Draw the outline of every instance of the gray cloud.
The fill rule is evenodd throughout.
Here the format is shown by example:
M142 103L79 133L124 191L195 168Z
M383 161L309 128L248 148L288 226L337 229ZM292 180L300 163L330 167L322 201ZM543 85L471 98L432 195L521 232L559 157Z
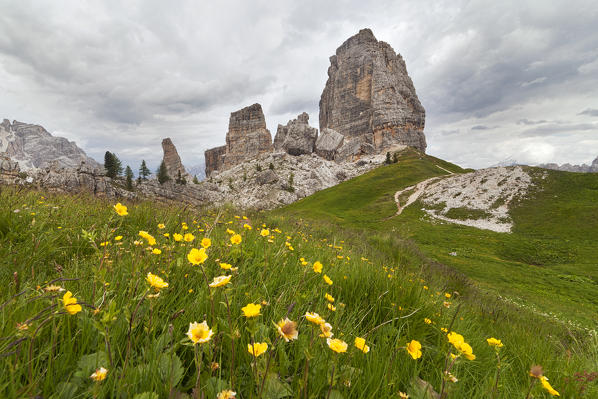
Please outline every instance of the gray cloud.
M594 109L588 108L578 114L579 115L597 116L598 116L598 109Z
M144 158L156 166L161 156L160 138L171 136L187 165L199 164L206 148L223 144L230 112L255 102L263 104L269 129L274 133L277 125L307 110L312 125L318 127L318 101L327 77L328 59L344 40L365 26L403 55L419 96L427 112L426 131L430 154L479 168L512 156L532 163L549 161L578 163L587 162L598 154L593 118L598 110L588 107L598 94L598 27L598 3L590 0L552 2L549 8L542 2L496 1L397 2L388 0L371 3L353 0L335 2L305 1L251 2L231 1L201 4L190 0L177 1L177 7L155 0L91 2L83 6L46 0L0 1L0 107L5 117L40 124L78 143L100 162L107 148L118 153L125 162L136 166Z

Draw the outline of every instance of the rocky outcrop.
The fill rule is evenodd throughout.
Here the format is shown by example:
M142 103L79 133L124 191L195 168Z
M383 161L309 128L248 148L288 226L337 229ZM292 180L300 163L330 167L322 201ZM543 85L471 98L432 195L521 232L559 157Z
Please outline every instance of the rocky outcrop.
M277 132L274 139L274 149L284 151L291 155L295 155L310 154L314 152L314 148L318 135L318 130L309 126L309 117L307 113L304 112L295 119L288 122L286 126L278 124Z
M568 163L561 165L555 163L541 164L537 167L548 169L564 171L582 173L598 173L598 157L596 157L590 165L585 164L577 165L572 165Z
M206 175L209 176L215 171L226 170L245 161L253 159L259 155L264 153L271 152L273 148L271 134L267 129L264 115L260 104L257 103L230 114L229 127L226 136L226 143L223 155L221 147L213 148L205 152L206 166Z
M215 147L205 151L204 155L205 157L205 175L210 176L214 171L221 170L223 166L227 146L225 145L223 146Z
M170 178L175 180L181 178L188 182L192 179L186 171L182 163L179 155L175 146L170 138L166 138L162 140L163 156L163 160L166 166L167 172Z
M418 99L412 82L407 73L405 63L400 54L396 54L390 45L375 38L371 30L364 29L344 42L330 59L331 64L328 70L328 79L320 100L320 129L330 128L345 136L345 149L344 156L359 157L370 152L372 147L376 153L382 153L395 144L408 145L424 152L426 147L425 137L423 132L425 121L425 111Z
M61 137L54 137L42 127L38 125L33 125L15 121L11 124L8 120L4 119L0 126L0 153L19 163L20 170L27 170L47 167L52 162L57 162L59 166L64 167L76 168L83 162L94 168L101 168L101 165L91 158L73 142Z

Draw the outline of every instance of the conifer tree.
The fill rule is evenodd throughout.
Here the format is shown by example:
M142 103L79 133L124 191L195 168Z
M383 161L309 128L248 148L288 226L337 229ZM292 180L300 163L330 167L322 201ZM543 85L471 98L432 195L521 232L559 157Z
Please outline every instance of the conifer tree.
M113 169L114 163L114 159L112 154L108 151L105 152L104 161L104 166L106 173L109 177L114 177L109 175Z
M164 160L163 160L160 165L157 171L157 177L160 184L162 184L170 180Z
M130 166L127 165L126 170L125 168L126 186L127 190L132 191L133 191L133 176L134 178L133 172Z
M114 178L121 175L123 170L121 162L115 154L107 151L104 158L104 167L106 171L106 175L111 178Z
M143 180L147 180L148 177L151 173L149 169L146 164L145 160L142 160L141 167L140 165L139 171L139 175Z
M196 175L194 175L193 182L195 184L199 184L199 181Z

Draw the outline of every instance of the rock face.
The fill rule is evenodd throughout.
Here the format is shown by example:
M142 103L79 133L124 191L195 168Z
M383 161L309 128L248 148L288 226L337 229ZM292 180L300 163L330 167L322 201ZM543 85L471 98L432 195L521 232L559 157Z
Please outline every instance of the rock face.
M209 177L213 172L222 169L227 146L225 145L223 146L215 147L211 149L205 151L205 175Z
M381 153L396 144L412 146L423 152L427 149L423 131L425 122L425 111L418 99L412 82L407 73L405 63L400 54L396 54L390 45L375 38L371 30L364 29L344 42L330 59L331 64L328 70L328 79L320 100L320 129L328 128L336 131L344 136L346 148L345 155L355 159L365 154L373 148L375 152Z
M20 170L27 170L47 167L51 162L56 161L60 167L77 167L83 162L94 168L101 168L101 165L91 158L73 142L61 137L54 137L42 127L38 125L33 125L15 121L11 124L6 118L0 125L0 153L19 163Z
M585 164L579 165L572 165L568 163L561 165L555 163L541 164L537 166L539 167L549 169L565 171L571 172L586 173L598 173L598 157L596 157L590 165Z
M304 112L295 119L288 122L286 126L278 125L278 126L273 145L275 150L281 150L296 156L304 154L311 154L314 150L315 145L318 135L318 130L309 126L309 117L307 113Z
M257 103L230 114L229 127L226 137L226 144L224 148L218 147L210 149L205 152L206 168L206 175L209 176L215 171L219 171L228 169L245 161L253 159L259 155L265 153L273 151L271 133L267 129L264 115L260 104Z
M187 180L185 181L190 181L192 179L186 171L182 163L175 146L170 138L166 138L162 140L163 156L163 160L166 166L167 172L170 178L175 179L179 178L179 173L181 178Z

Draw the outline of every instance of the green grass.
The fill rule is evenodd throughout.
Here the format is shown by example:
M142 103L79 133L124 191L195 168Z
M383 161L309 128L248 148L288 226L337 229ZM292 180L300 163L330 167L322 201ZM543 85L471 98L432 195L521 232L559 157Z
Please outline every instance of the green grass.
M554 238L517 232L510 236L457 226L423 222L416 203L399 217L387 219L397 210L391 198L397 189L446 172L435 165L457 172L464 170L443 161L408 151L397 164L385 166L278 211L247 215L247 221L233 209L199 210L147 203L129 204L129 215L120 218L111 207L114 203L84 195L70 196L2 188L0 195L0 278L4 286L0 301L0 397L89 398L169 398L214 397L224 389L234 389L241 398L275 398L351 398L396 397L401 390L416 398L428 398L417 381L424 381L439 392L450 347L443 328L461 333L472 347L476 360L458 359L450 371L460 382L447 384L448 398L490 398L497 370L495 351L485 342L488 337L502 338L501 373L496 398L524 397L531 380L527 372L532 365L541 363L552 384L565 397L594 398L598 393L597 383L577 377L598 369L598 340L582 329L562 323L561 314L550 318L531 309L540 306L533 294L517 303L497 299L495 293L529 291L530 270L545 270L535 280L555 287L583 287L576 293L579 304L590 305L593 279L572 269L585 256L582 235L572 240L576 245L547 246L546 251L536 248ZM319 312L333 327L334 336L348 343L348 352L335 355L317 329L304 318L306 312ZM190 322L206 320L215 333L210 342L194 347L186 336ZM284 343L273 324L286 317L298 323L298 340ZM83 310L71 316L65 309L61 293L46 290L52 284L73 292ZM205 237L212 239L205 264L191 265L186 256ZM252 341L269 343L268 351L254 362L246 347ZM145 282L148 271L163 278L170 285L158 293ZM240 309L249 303L262 303L261 316L247 320ZM405 349L411 339L422 343L422 358L413 361ZM208 289L207 283L222 273L232 275L229 286ZM89 376L100 366L109 369L106 380L94 383ZM329 285L311 268L319 260L334 284ZM364 337L371 350L366 355L353 346L354 337ZM544 299L550 303L575 296L563 290ZM193 232L195 240L174 242L174 233ZM230 244L230 228L243 236L241 245ZM137 234L147 230L158 242L151 246ZM532 397L548 397L536 382ZM328 308L325 293L334 296L335 312ZM218 264L226 262L239 269L225 272ZM266 238L259 233L264 223L270 231ZM521 261L523 255L531 259L528 265ZM516 286L517 272L523 277Z
M462 273L475 282L476 286L492 295L499 295L509 301L555 318L565 324L592 330L597 328L596 315L598 311L598 263L596 244L598 240L598 174L580 174L527 168L535 180L529 196L513 206L511 214L514 221L513 234L498 233L433 220L421 210L422 204L418 202L405 209L400 216L389 218L396 209L393 198L394 192L424 179L444 173L436 164L455 172L463 171L456 166L415 152L407 152L402 155L398 164L383 166L360 177L315 194L280 210L281 214L338 224L344 228L378 232L391 232L404 241L412 241L424 255ZM472 217L470 210L452 209L458 218Z

